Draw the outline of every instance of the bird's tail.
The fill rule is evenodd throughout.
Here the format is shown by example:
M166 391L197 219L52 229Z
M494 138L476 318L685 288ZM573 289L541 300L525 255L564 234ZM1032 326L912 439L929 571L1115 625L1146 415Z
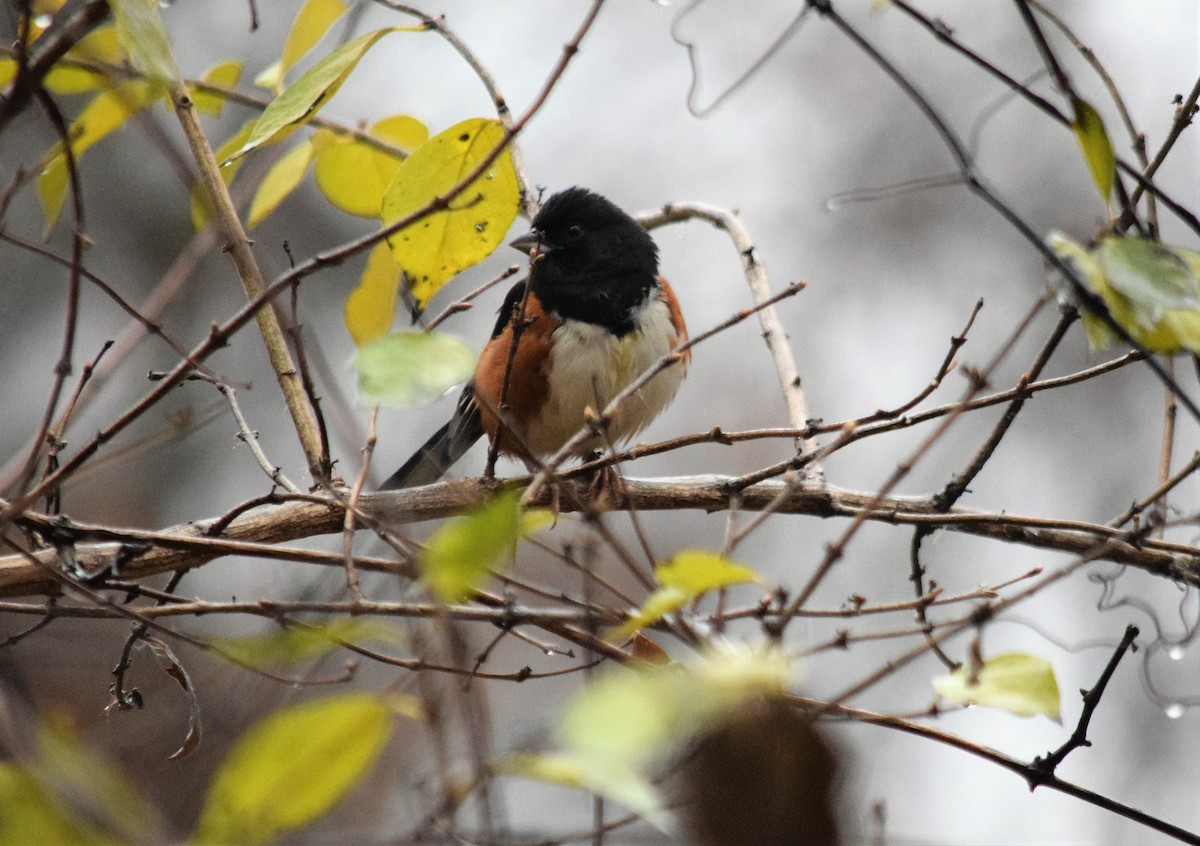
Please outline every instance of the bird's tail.
M461 403L453 418L440 429L390 477L381 485L380 490L390 490L431 484L439 480L469 449L484 434L478 408L471 397L469 402Z

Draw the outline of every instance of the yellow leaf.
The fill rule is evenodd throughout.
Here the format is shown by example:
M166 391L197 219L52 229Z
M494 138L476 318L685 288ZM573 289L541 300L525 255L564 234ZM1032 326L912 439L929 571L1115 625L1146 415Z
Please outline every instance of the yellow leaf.
M125 61L125 55L118 42L115 27L110 25L98 28L90 33L67 52L64 58L100 64L119 65ZM109 77L104 73L59 63L51 68L45 79L46 85L54 93L65 95L82 93L110 86Z
M1060 721L1060 693L1052 667L1048 661L1039 657L1020 653L1006 653L985 661L974 680L969 677L967 668L963 667L949 675L933 679L933 687L939 695L954 704L972 704L1003 709L1019 716L1027 717L1042 714L1056 721Z
M366 266L357 286L347 299L344 308L344 321L356 346L360 346L387 333L393 322L397 297L400 273L386 244L381 242L373 248L368 257Z
M191 191L191 217L195 230L199 231L207 225L209 219L208 202L203 184L198 182ZM217 160L222 161L225 154L243 144L255 126L255 119L250 119L232 136L213 152ZM220 172L226 185L231 183L243 163L240 159L229 164L220 166Z
M105 91L93 98L70 126L71 148L77 163L88 149L124 124L128 118L148 105L151 97L150 87L144 82L130 82ZM51 149L47 163L38 179L38 189L47 223L46 232L52 230L58 218L66 192L68 177L65 157L60 142Z
M347 11L348 7L342 0L306 0L294 21L279 59L255 79L255 85L277 91L282 90L284 79L287 73L324 35L333 24Z
M668 560L655 568L655 576L660 584L677 588L694 598L712 590L740 583L759 581L758 576L751 568L731 562L728 558L705 550L685 550L677 553Z
M378 219L385 190L391 183L404 158L379 149L353 137L322 129L313 136L316 155L314 174L317 186L336 208L350 214ZM428 131L420 121L408 116L399 115L383 119L368 129L368 134L407 152L414 150L427 140Z
M392 27L371 32L340 46L318 62L270 103L259 118L250 136L241 147L222 160L225 165L257 148L281 139L309 120L333 97L367 51L381 38L389 33L412 29L404 27Z
M351 693L326 697L275 711L244 734L220 765L211 781L193 840L205 844L264 844L285 832L304 826L328 812L361 780L381 752L389 734L394 709L385 697L367 693Z
M97 844L115 842L103 837L98 831L84 827L82 823L75 820L39 783L23 765L13 762L0 762L0 843L7 844L53 843L58 844Z
M634 615L605 635L605 639L612 643L623 640L639 629L651 625L707 592L735 584L758 581L758 576L752 569L732 562L718 554L702 550L687 550L678 553L655 568L655 576L661 587L653 592Z
M1110 202L1116 175L1116 157L1102 119L1096 110L1084 100L1077 98L1073 100L1075 116L1072 126L1095 185L1106 205Z
M279 159L270 169L259 186L252 201L247 218L247 228L252 229L279 206L287 196L298 187L312 158L313 150L311 142L306 140L299 143Z
M201 77L200 81L214 86L230 89L235 87L240 79L243 67L241 61L228 61L216 65L207 70ZM196 109L205 114L219 117L223 110L225 99L221 94L205 91L193 86L191 96Z
M518 211L519 190L510 152L504 149L487 170L452 201L448 210L436 212L395 233L388 241L397 262L407 273L413 296L423 306L444 283L459 272L488 257L503 240ZM407 217L457 185L503 142L504 129L498 121L478 118L461 122L424 143L401 165L385 195L382 208L382 217L385 227Z

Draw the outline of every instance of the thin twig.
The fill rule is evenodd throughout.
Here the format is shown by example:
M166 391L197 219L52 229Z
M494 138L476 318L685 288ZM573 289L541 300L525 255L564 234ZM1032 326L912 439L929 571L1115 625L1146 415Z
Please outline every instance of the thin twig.
M803 429L811 417L801 382L801 377L786 333L771 300L772 296L767 270L758 255L756 246L745 227L733 212L703 203L682 202L668 204L658 211L639 214L636 218L649 229L668 223L693 219L705 220L728 234L740 257L745 278L756 305L765 343L773 361L790 423L797 430ZM808 454L816 450L815 442L810 439L796 438L797 451ZM806 478L818 479L821 475L820 467L812 462L806 472Z

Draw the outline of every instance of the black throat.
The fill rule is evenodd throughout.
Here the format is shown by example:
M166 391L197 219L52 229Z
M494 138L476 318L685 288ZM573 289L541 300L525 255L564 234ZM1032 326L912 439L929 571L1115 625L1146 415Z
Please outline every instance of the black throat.
M545 308L561 318L581 321L601 326L621 337L638 328L635 322L638 313L658 286L655 275L625 273L598 278L588 278L588 274L559 274L553 266L538 267L533 274L533 290Z

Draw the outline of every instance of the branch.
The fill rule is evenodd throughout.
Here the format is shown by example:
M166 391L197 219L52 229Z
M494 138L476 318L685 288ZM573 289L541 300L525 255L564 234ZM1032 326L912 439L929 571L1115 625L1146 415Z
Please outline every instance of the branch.
M732 477L709 475L648 480L625 479L623 507L641 511L697 509L712 512L729 509L735 501L741 511L757 511L771 506L777 513L832 518L855 518L896 525L926 525L985 538L1112 561L1190 585L1200 586L1200 548L1154 540L1130 541L1124 532L1103 525L961 509L940 514L931 498L888 496L800 485L788 491L785 481L765 481L736 491L731 488ZM206 533L221 517L191 522L160 531L129 530L70 522L28 511L16 521L28 530L71 540L77 566L84 573L107 574L116 562L122 578L137 579L163 572L197 567L227 554L343 567L345 558L339 554L276 546L281 543L344 531L344 514L333 500L311 495L285 504L254 508L229 521L220 539ZM495 486L481 479L465 479L399 491L363 494L359 508L373 520L389 525L447 518L479 504L494 493ZM33 552L40 565L21 555L0 556L0 597L53 593L57 584L44 570L57 567L55 550ZM356 558L356 566L415 577L414 568L403 562ZM547 505L553 495L547 490L531 504ZM565 498L560 504L565 512L575 507ZM529 483L529 476L513 482Z
M250 241L220 172L219 164L207 139L185 83L178 78L172 85L171 98L176 114L200 172L209 210L224 238L249 300L259 299L268 285L254 256ZM306 394L277 314L271 306L257 310L255 317L273 369L314 481L324 480L330 472L329 461L323 450L316 413Z
M1084 706L1076 726L1070 738L1058 749L1045 757L1036 757L1030 766L1031 773L1028 777L1031 787L1036 787L1045 779L1052 778L1057 768L1068 755L1077 748L1091 746L1091 742L1087 737L1087 731L1092 717L1117 666L1127 651L1132 647L1139 632L1136 626L1128 625L1120 643L1114 652L1096 684L1091 690L1082 691Z
M668 223L696 218L704 220L727 232L739 254L745 276L755 303L759 308L759 320L765 342L773 360L791 425L797 429L803 429L808 423L810 416L801 382L801 378L783 327L771 302L772 294L766 268L758 258L755 244L737 216L730 211L698 202L669 203L659 211L638 214L639 222L649 229ZM796 437L796 448L806 455L811 454L817 447L811 438ZM819 468L810 465L808 473L819 476Z

